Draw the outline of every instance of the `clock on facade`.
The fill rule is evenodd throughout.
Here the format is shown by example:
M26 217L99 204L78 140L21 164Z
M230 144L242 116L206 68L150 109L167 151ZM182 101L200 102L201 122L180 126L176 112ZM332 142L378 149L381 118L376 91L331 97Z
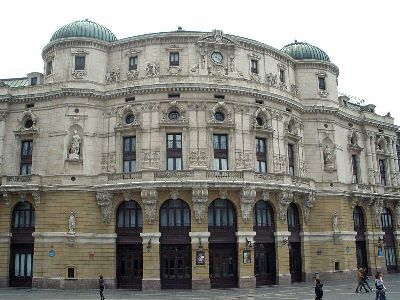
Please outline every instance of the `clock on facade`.
M218 64L222 63L223 59L223 57L222 53L218 52L214 52L211 54L211 58L214 63Z

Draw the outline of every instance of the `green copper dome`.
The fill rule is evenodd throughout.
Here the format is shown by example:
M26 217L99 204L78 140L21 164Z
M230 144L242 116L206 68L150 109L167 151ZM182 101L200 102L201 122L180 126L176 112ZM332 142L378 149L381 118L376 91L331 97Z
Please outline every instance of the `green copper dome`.
M74 37L83 37L96 39L108 42L112 42L117 40L116 36L107 28L95 22L90 21L87 19L84 20L76 21L72 23L65 25L56 31L51 38L50 42L60 39Z
M319 48L310 44L303 42L299 42L295 41L295 42L287 45L282 48L281 51L287 54L293 58L297 60L302 60L309 59L320 60L330 62L329 56L322 50Z

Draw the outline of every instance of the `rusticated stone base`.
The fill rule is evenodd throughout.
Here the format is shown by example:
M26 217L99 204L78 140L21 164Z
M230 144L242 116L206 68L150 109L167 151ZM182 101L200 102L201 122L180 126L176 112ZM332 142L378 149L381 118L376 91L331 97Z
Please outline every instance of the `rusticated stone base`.
M56 278L42 278L34 277L32 281L32 287L36 288L47 289L87 289L91 289L98 288L98 278L82 279L78 278L74 279ZM105 282L106 288L111 288L109 289L115 288L115 280L111 279L106 279Z
M209 289L211 288L210 283L210 279L208 278L206 279L192 279L192 289L194 290Z
M255 288L256 286L256 279L253 275L252 277L243 277L239 278L239 288Z
M279 285L288 286L286 285L291 285L291 275L289 274L281 274L283 275L278 275L277 278L277 284Z
M9 281L8 277L0 277L0 287L8 287L9 285Z
M161 290L161 284L160 279L142 279L142 289L143 291L148 290Z

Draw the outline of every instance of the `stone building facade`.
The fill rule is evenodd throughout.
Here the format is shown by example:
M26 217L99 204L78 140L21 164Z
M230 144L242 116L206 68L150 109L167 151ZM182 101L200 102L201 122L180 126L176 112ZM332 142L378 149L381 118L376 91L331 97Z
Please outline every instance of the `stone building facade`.
M57 31L43 50L44 73L29 73L28 77L0 80L0 170L1 174L0 233L0 286L69 287L95 287L100 272L110 287L147 289L178 288L250 287L312 280L317 272L321 279L352 278L357 267L397 272L400 242L399 165L396 149L396 128L392 117L376 115L374 105L360 105L337 92L338 68L321 49L306 43L295 42L279 50L262 43L215 30L209 33L178 30L173 32L150 34L118 40L107 28L87 20L67 24Z

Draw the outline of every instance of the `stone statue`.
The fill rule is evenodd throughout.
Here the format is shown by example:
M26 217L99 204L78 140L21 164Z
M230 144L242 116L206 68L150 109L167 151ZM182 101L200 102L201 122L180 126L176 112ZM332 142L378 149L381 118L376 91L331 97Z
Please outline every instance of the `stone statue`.
M334 157L331 151L331 150L328 145L325 145L325 148L323 149L324 163L326 168L334 168Z
M333 232L337 232L339 231L338 224L338 213L336 212L335 211L332 215L332 226Z
M80 148L81 138L78 133L77 130L74 130L74 133L72 137L72 142L70 150L70 153L68 158L71 159L77 160L81 157L79 157Z
M71 211L68 219L68 234L75 234L76 224L76 219L75 212Z

